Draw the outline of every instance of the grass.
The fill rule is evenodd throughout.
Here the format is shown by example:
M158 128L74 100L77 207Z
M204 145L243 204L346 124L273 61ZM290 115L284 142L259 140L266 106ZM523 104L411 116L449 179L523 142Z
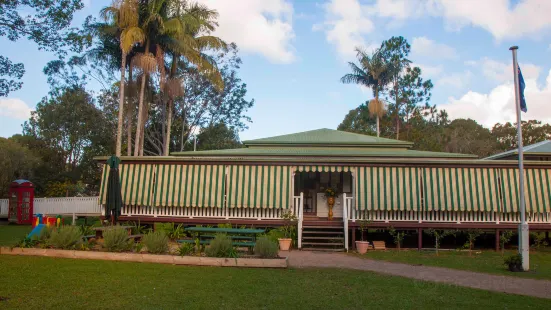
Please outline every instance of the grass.
M33 257L0 256L0 298L0 309L36 308L47 309L98 309L102 308L153 309L320 309L425 309L430 307L452 309L544 309L550 307L550 300L504 294L434 283L348 270L328 269L248 269L209 267L191 267L153 264Z
M504 257L500 252L488 251L474 252L470 257L467 252L451 251L440 251L437 257L435 252L429 251L404 250L402 251L388 250L386 251L371 251L360 257L371 259L405 263L413 265L422 265L442 267L486 273L529 278L544 279L551 280L551 252L548 251L530 252L530 262L531 270L528 272L509 272L503 262ZM505 257L517 253L514 251L505 251Z
M0 225L0 246L11 246L20 241L32 230L31 226L23 225L13 225Z

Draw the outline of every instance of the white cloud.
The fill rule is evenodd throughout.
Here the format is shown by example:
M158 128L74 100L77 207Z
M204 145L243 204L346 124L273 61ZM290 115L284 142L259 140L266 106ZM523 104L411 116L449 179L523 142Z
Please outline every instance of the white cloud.
M459 57L455 49L447 45L438 43L428 38L423 36L424 37L414 37L412 41L411 48L412 55L417 56L425 56L433 58L446 59L456 59Z
M361 5L357 0L333 0L322 5L326 14L324 24L315 24L312 29L315 31L321 30L325 30L326 34L326 38L328 42L336 46L338 53L342 56L350 57L355 55L354 48L360 46L366 46L366 41L362 36L371 33L374 29L374 25L370 18L366 14L365 7Z
M466 87L470 81L473 75L471 71L467 70L467 71L456 73L447 74L443 76L436 81L437 84L441 86L449 86L460 90Z
M215 32L216 35L227 41L235 42L243 52L247 52L261 54L274 63L292 63L296 58L294 49L291 43L295 35L292 25L293 5L286 0L248 0L232 1L198 0L211 8L217 10L219 14L218 22L219 26Z
M10 98L6 99L0 99L0 115L20 120L28 120L31 114L32 109L24 102L20 99L16 98Z
M496 60L485 57L477 61L470 61L465 64L475 67L480 67L484 76L492 80L500 83L512 81L514 77L513 74L512 62L508 63L496 61ZM539 75L542 68L538 66L530 63L520 63L519 65L521 68L523 75L524 79L536 79Z
M422 76L426 78L426 79L430 79L439 76L443 71L443 67L442 65L438 65L434 66L416 63L412 63L411 66L414 67L418 67L420 68L422 72Z
M546 29L551 28L551 18L548 17L551 10L551 1L545 0L521 0L515 4L509 0L464 0L460 1L454 0L432 0L425 2L431 6L426 10L434 15L442 16L449 28L458 30L466 26L470 25L482 28L486 30L490 33L498 40L519 38L525 36L536 36Z
M471 118L488 127L492 127L495 123L512 122L516 121L516 113L514 99L514 84L510 82L498 86L493 89L487 94L470 91L458 99L454 98L449 98L447 104L440 106L448 112L451 119L462 118ZM551 69L547 77L545 87L538 87L536 82L537 76L535 78L525 79L526 83L525 95L528 108L528 112L522 115L523 120L532 119L536 119L545 122L551 122L551 109L549 108L551 104Z

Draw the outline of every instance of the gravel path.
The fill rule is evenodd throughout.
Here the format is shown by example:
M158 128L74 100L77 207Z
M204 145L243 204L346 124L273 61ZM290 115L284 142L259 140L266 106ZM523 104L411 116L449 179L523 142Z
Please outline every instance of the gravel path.
M445 283L461 286L506 293L523 295L551 299L551 281L520 278L487 274L436 267L419 266L366 259L347 255L342 253L334 253L303 251L292 251L290 252L281 252L279 256L288 257L290 266L297 268L317 267L324 268L342 268L369 271L415 279Z

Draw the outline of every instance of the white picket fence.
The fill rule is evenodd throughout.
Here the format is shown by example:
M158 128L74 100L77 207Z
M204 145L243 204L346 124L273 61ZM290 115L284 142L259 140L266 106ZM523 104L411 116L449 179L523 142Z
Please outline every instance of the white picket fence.
M33 214L65 215L99 216L102 210L98 200L100 197L62 197L58 198L34 198L34 207ZM0 217L7 218L8 212L8 199L0 199Z

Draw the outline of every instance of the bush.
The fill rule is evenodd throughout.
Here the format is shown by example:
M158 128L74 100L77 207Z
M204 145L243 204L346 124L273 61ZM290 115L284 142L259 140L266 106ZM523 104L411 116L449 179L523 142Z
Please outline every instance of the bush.
M128 231L121 227L115 227L112 229L108 229L103 232L103 239L104 241L103 246L107 251L112 252L118 252L127 251L131 249L133 244L133 240L128 240Z
M79 247L82 242L82 236L80 230L77 226L63 226L58 229L54 229L51 233L49 240L48 238L48 243L55 248L60 249L74 249Z
M281 229L278 228L270 230L266 236L271 240L277 243L278 241L278 239L285 238L284 233Z
M206 250L206 255L210 257L237 257L237 253L233 247L231 238L225 234L217 234L210 244Z
M262 258L274 258L278 256L279 245L270 238L267 236L263 236L259 238L258 238L255 245L254 250L255 255L256 255Z
M186 243L182 243L178 249L178 253L180 256L184 256L193 254L195 251L195 246L194 244Z
M167 235L164 231L158 231L149 233L144 236L142 241L146 248L149 253L158 254L162 254L167 252L169 248L168 243L169 239Z
M519 271L523 271L522 264L522 257L520 254L516 254L505 258L504 260L504 264L507 265L509 270L515 272Z
M43 228L38 236L38 240L41 242L46 242L51 236L53 229L49 227L45 226Z

